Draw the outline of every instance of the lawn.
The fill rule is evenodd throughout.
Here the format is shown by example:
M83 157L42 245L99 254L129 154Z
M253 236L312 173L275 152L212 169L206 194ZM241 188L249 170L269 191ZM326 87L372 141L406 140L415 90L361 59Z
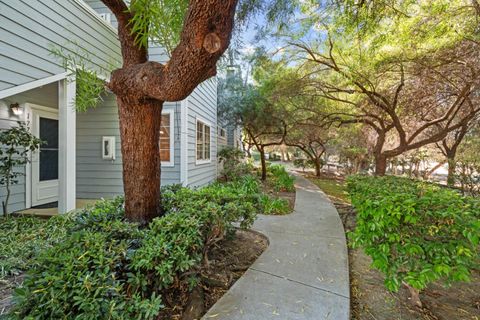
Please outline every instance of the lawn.
M346 203L351 203L347 192L345 183L343 180L325 177L320 177L320 178L313 176L308 176L309 179L314 183L331 198L335 201L338 201Z

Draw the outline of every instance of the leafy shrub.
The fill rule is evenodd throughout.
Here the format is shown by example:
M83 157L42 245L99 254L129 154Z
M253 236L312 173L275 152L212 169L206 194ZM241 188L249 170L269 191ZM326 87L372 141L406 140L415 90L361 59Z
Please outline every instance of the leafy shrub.
M60 215L47 220L34 217L8 217L0 218L0 280L11 275L17 275L23 271L37 264L35 260L37 253L62 241L67 233L66 229L72 222L72 215Z
M250 173L253 167L248 163L242 161L244 157L244 153L237 148L228 146L221 149L218 154L219 160L223 165L223 168L221 174L225 181L232 181L238 179L238 178Z
M290 213L290 208L288 200L279 198L274 198L267 195L262 195L260 198L261 205L263 209L263 214L270 215L282 215Z
M163 297L167 291L176 290L183 293L197 283L196 275L200 270L208 249L233 229L233 223L240 222L242 227L250 227L260 209L258 196L259 184L253 177L247 177L224 185L216 184L195 191L177 186L163 188L163 203L165 215L153 220L147 228L140 229L138 225L125 221L123 199L119 198L111 201L103 201L71 217L73 223L66 225L63 240L41 252L36 259L37 263L28 273L23 285L15 293L16 306L11 316L15 319L155 319L163 307Z
M363 247L365 251L373 260L373 266L386 274L385 285L389 290L397 291L403 281L417 290L425 288L431 281L442 280L447 284L456 281L468 281L471 269L479 263L480 211L479 201L472 198L464 197L455 191L435 185L396 177L379 177L353 176L348 179L348 188L352 202L357 211L357 227L351 235L353 247Z
M291 192L295 191L294 182L294 178L289 175L284 166L280 165L269 165L267 169L269 174L272 185L275 191L280 192L280 191Z
M293 160L293 165L297 168L302 168L303 172L306 168L313 168L314 166L312 161L310 160L305 159L301 158L298 158Z

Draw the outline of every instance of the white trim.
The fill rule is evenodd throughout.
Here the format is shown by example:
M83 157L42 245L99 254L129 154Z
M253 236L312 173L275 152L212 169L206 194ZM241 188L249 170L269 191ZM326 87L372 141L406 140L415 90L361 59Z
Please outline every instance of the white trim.
M104 19L91 7L82 0L73 0L80 5L90 14L94 16L95 16L96 19L100 21L106 26L117 36L118 36L118 31L109 23ZM112 13L111 13L112 15L114 14Z
M25 116L25 120L28 124L31 133L35 134L34 129L34 122L38 120L34 117L34 113L40 116L43 114L50 118L54 118L58 120L58 109L35 104L31 103L24 103ZM30 161L29 163L26 164L25 185L25 207L30 208L34 205L33 194L33 167ZM29 156L31 161L35 159L32 157L38 157L38 155L35 155L29 152ZM35 124L38 129L38 123ZM51 116L54 115L54 117Z
M195 148L195 164L197 165L201 165L208 164L212 162L212 136L213 138L212 131L212 123L200 117L196 116L195 119L195 134L194 138ZM210 128L210 142L209 147L210 145L210 150L209 155L210 155L209 159L205 159L199 160L197 158L197 138L198 122L202 123Z
M164 109L162 112L162 116L165 115L169 115L170 121L170 161L161 161L161 166L164 167L174 167L175 165L175 158L174 149L175 151L174 144L175 129L174 116L174 110L172 109Z
M69 75L68 71L63 73L51 76L41 79L30 82L0 91L0 99L1 99L33 89L52 83L65 79Z
M32 204L31 202L32 192L32 167L31 163L32 157L32 151L28 151L28 158L30 161L26 162L25 173L25 208L31 208ZM29 130L31 134L33 129L32 126L32 109L28 103L25 103L23 107L24 109L24 120Z
M63 80L58 83L58 103L59 125L59 174L58 197L58 212L61 214L74 210L76 207L76 112L75 108L76 86L76 80L75 75L71 75L68 79Z
M188 164L189 166L188 157L188 144L189 146L188 137L188 116L189 106L188 97L181 102L181 126L180 131L181 129L180 146L181 150L180 161L180 181L184 187L188 185Z

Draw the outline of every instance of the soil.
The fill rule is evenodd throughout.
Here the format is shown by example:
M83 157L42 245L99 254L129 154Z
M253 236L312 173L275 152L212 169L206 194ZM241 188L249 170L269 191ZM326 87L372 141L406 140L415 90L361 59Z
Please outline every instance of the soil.
M22 283L24 278L24 274L19 274L21 275L13 276L9 277L2 280L0 280L0 317L8 312L11 306L12 300L12 295L15 288Z
M177 292L171 294L169 301L172 307L166 307L157 319L187 320L188 319L198 319L212 307L245 272L263 252L268 247L268 241L266 237L256 232L248 230L237 230L235 234L231 237L221 241L217 245L208 255L209 264L201 272L202 280L200 285L191 293L184 292L182 295ZM193 312L196 316L185 316L185 310L189 311L194 308Z
M383 282L384 278L380 272L370 267L371 259L360 249L349 249L349 256L351 291L351 308L352 320L415 320L419 319L432 320L480 320L480 270L473 271L472 281L468 283L463 282L454 284L450 288L446 288L436 283L432 284L419 295L423 304L423 308L413 307L408 299L408 291L404 286L398 293L392 293L385 289ZM352 230L355 226L355 211L351 205L332 200L338 211L347 232Z

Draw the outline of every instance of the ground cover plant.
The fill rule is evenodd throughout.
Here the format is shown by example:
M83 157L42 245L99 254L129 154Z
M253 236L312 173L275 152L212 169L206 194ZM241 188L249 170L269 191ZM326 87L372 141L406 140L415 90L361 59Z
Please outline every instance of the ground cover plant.
M396 177L381 177L353 176L348 179L348 188L353 205L357 212L356 229L351 233L352 247L361 247L372 259L372 266L385 274L385 286L392 291L397 291L403 283L409 288L412 302L421 307L419 292L432 282L441 281L447 285L460 281L469 281L473 268L478 268L479 258L480 218L480 205L478 199L463 196L455 191L435 185Z
M67 226L71 224L73 218L69 215L54 216L50 220L31 217L6 217L0 218L0 281L8 277L17 275L32 266L36 264L34 257L41 251L51 247L61 241L66 236Z
M50 225L57 228L59 236L55 238L55 243L46 243L24 254L33 262L31 266L20 264L10 270L23 270L30 267L22 286L15 291L15 306L9 316L13 319L33 319L66 318L89 319L103 318L118 319L155 319L170 302L167 297L184 297L201 283L203 278L199 276L203 268L209 265L208 254L212 247L234 231L234 222L245 228L252 224L257 213L263 212L259 182L251 175L234 182L213 185L196 190L174 186L163 188L163 209L166 215L155 219L146 227L127 221L124 216L124 203L122 198L101 202L80 212L41 222L37 227L44 228ZM15 238L19 247L28 241L34 232L32 227L32 232L25 238ZM24 225L27 218L20 218ZM1 252L2 257L9 253Z

